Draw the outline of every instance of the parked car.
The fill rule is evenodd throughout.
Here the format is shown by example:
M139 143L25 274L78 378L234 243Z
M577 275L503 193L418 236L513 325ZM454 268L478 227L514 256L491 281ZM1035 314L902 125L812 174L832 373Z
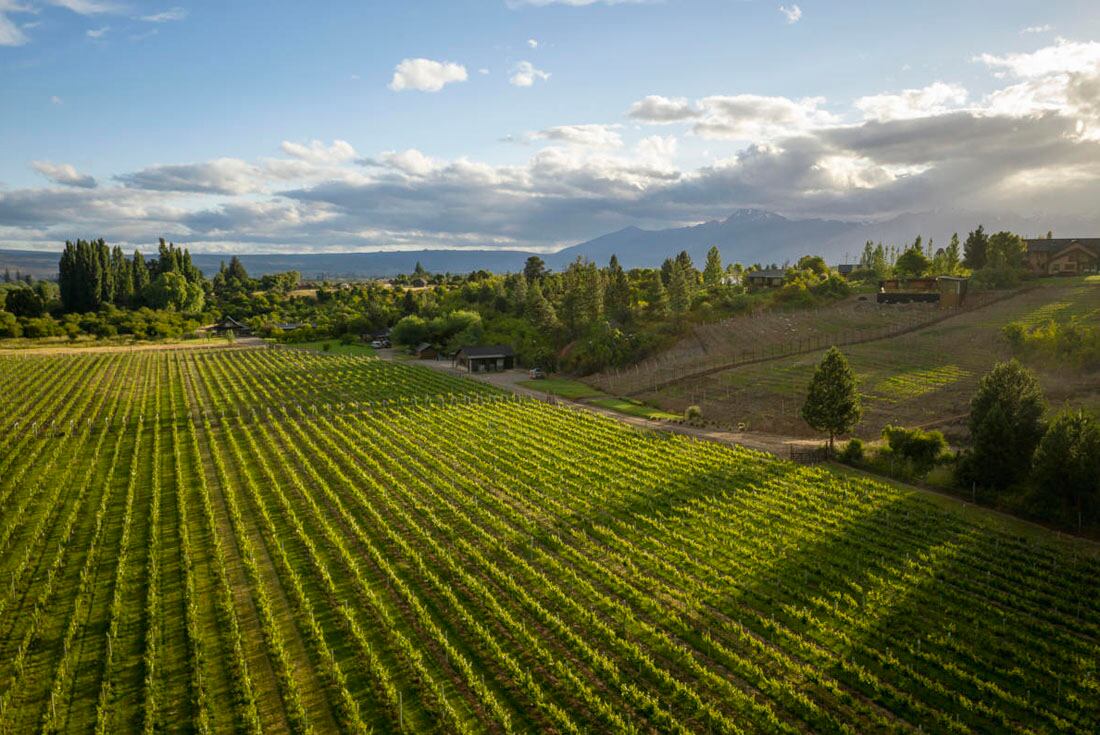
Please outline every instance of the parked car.
M383 348L383 342L380 340L375 340L370 343L371 348L378 349Z
M545 372L540 368L533 368L528 371L528 378L534 380L543 379L547 378Z

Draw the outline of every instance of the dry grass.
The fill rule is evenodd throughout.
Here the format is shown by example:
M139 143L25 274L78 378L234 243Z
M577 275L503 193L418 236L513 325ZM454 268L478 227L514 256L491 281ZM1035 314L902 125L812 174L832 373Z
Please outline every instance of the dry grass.
M996 362L1012 356L1000 333L1004 325L1017 320L1043 320L1095 313L1100 306L1100 283L1078 279L1045 284L1038 289L906 335L843 348L858 376L864 403L864 418L858 433L866 437L876 437L886 424L952 426L952 420L965 415L979 378ZM732 426L743 422L751 430L798 436L814 435L798 414L809 378L822 353L815 352L734 368L641 394L645 401L677 413L692 404L701 405L707 417ZM1050 403L1056 409L1066 404L1100 408L1100 376L1046 369L1038 370Z

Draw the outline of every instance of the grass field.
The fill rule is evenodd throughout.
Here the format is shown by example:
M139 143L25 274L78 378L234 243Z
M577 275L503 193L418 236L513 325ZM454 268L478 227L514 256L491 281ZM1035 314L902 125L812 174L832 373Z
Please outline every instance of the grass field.
M506 396L483 384L376 359L279 350L232 350L64 356L0 356L0 394L8 397L0 423L0 732L629 732L770 733L981 732L1095 732L1100 726L1100 560L1095 547L1035 531L1025 535L989 516L963 515L913 492L860 478L795 466L757 453L628 427L591 414Z
M961 315L930 327L898 337L842 347L859 379L866 414L858 434L875 438L886 424L918 425L966 413L979 378L997 362L1012 356L1000 330L1012 320L1030 323L1100 314L1100 282L1083 279L1050 280L1035 290ZM796 435L813 435L798 413L814 368L824 353L813 352L730 369L640 395L646 402L676 412L691 404L700 404L705 417L732 424L744 422L753 430ZM1092 405L1100 393L1100 376L1039 371L1052 406L1059 407L1067 401L1074 405Z

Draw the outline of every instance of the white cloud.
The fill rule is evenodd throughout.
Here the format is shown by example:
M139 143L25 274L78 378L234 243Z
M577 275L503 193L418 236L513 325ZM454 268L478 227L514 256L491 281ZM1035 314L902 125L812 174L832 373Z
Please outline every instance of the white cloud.
M618 125L590 124L580 124L578 125L565 125L552 127L533 133L530 137L535 139L567 143L565 144L602 148L617 148L623 145L621 137L617 130Z
M385 164L395 169L411 176L425 176L438 168L440 164L414 147L400 152L387 152L382 155L382 159Z
M526 43L529 48L533 49L537 49L539 46L539 41L533 38L529 38Z
M488 75L491 71L487 68L478 68L478 73L481 75Z
M202 163L153 166L133 173L125 174L115 177L127 187L157 191L235 195L263 191L263 173L259 168L240 159L225 157Z
M1030 34L1036 34L1045 33L1053 31L1053 26L1047 24L1042 25L1036 25L1023 28L1020 32L1021 35Z
M1001 56L985 53L975 58L991 68L1005 71L1023 79L1031 79L1052 74L1094 72L1100 64L1100 42L1074 42L1059 37L1053 46L1049 46L1030 53L1012 53Z
M64 185L82 188L95 188L97 183L93 176L78 173L76 169L70 164L57 164L47 161L32 161L32 167L53 182Z
M729 96L712 96L701 99L697 105L704 115L694 126L694 132L704 138L744 140L765 140L796 135L835 124L840 121L837 116L819 108L826 100L820 96L793 100L785 97L742 94Z
M514 86L521 87L532 87L536 80L548 80L551 75L547 72L537 69L530 61L520 61L512 68L512 75L509 79L509 83Z
M104 26L97 29L88 29L86 32L86 36L93 39L100 39L110 30L110 26Z
M163 23L181 21L188 17L188 12L185 8L179 7L172 7L170 9L156 13L139 17L143 21L153 23Z
M796 4L789 5L791 6L780 5L778 9L785 18L788 24L793 24L798 22L802 17L803 13L800 7Z
M915 118L941 114L957 108L966 102L968 95L967 90L958 84L950 84L938 81L923 88L904 90L898 93L887 93L862 97L855 101L854 106L863 112L865 118L881 121Z
M26 44L29 40L24 32L25 28L32 27L31 24L24 24L22 29L6 15L10 13L25 13L34 11L31 7L11 0L0 0L0 46L20 46Z
M305 161L318 164L335 164L354 160L358 155L353 147L346 141L338 139L333 141L332 146L326 146L321 140L313 140L306 144L287 141L282 142L281 149L290 156Z
M50 4L68 9L75 13L82 15L93 15L97 14L118 12L121 8L113 2L102 2L98 0L47 0Z
M390 90L399 91L408 89L429 92L437 92L449 83L466 81L468 77L465 67L459 64L446 61L442 62L424 58L412 58L401 61L397 66L389 86Z
M669 98L657 95L650 95L632 105L628 113L630 117L650 123L666 123L677 122L701 116L700 111L692 107L686 98Z

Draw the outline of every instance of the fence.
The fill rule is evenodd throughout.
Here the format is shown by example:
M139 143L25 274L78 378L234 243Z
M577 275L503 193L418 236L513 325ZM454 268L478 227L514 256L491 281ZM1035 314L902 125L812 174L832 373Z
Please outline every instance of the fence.
M949 310L913 313L910 318L897 323L868 329L854 329L831 334L810 335L785 342L753 347L731 353L731 358L706 367L691 369L688 365L656 360L609 374L601 381L609 392L627 396L635 396L659 390L682 381L706 376L736 367L774 360L795 355L811 353L833 346L853 345L896 337L932 326L963 313L967 313L1028 291L1033 287L1004 292L981 292L970 295L965 306Z
M791 461L801 464L809 465L823 463L829 459L828 447L824 445L808 448L791 445L789 448L789 457Z

